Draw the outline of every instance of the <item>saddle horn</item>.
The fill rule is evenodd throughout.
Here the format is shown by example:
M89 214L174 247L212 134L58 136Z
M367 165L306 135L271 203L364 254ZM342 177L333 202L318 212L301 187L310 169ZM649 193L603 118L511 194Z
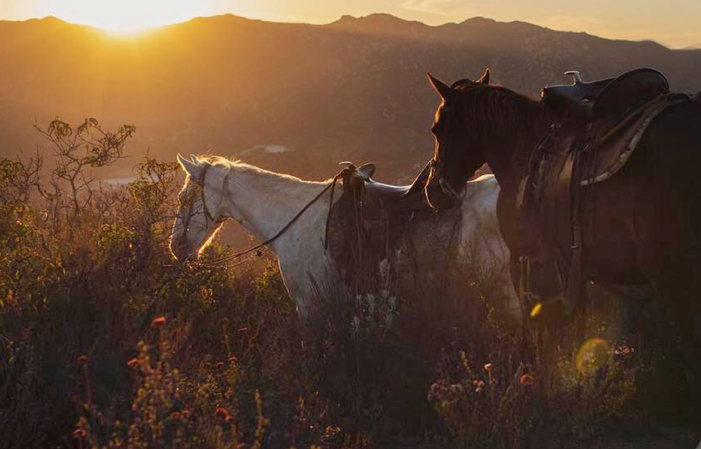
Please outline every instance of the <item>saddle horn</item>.
M579 84L584 82L579 71L573 70L572 71L568 71L564 73L564 75L573 77L573 84Z

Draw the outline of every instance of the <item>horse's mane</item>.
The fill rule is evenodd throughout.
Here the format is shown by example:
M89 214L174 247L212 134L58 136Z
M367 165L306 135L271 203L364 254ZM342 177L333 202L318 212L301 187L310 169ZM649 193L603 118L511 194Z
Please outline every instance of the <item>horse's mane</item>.
M468 84L462 83L457 85L456 90L465 92L465 95L469 96L469 107L463 108L466 113L472 113L470 119L472 123L486 122L491 123L502 123L510 129L517 130L539 126L542 122L543 114L549 113L543 104L529 97L499 85Z
M541 133L542 129L549 121L547 117L550 113L549 109L541 102L507 88L499 85L474 83L466 79L454 83L454 89L462 93L463 97L467 99L462 101L461 108L465 118L475 129L508 129L511 135L516 135L519 139L526 138Z
M230 170L234 170L240 173L245 173L279 178L285 180L306 184L325 184L330 180L320 181L311 181L302 179L292 175L267 170L241 161L236 159L230 159L225 157L213 155L203 154L194 156L194 161L199 164L207 164L211 166L216 166Z

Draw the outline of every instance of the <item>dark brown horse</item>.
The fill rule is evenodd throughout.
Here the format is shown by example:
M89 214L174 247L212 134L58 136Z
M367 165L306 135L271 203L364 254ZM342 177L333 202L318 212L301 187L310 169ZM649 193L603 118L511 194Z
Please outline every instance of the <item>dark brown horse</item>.
M697 374L701 372L701 235L701 102L697 98L664 110L647 129L630 159L612 179L579 189L587 189L596 202L581 219L582 243L586 256L582 261L583 278L607 285L653 285L670 322L680 330L686 345L683 349L687 358L695 363ZM490 73L488 69L479 81L461 80L449 86L429 75L431 84L442 99L432 129L437 141L432 168L426 191L429 202L437 209L451 207L455 194L480 166L487 162L501 186L497 213L502 234L512 254L512 278L518 282L518 257L527 240L532 240L544 229L528 229L519 218L517 207L519 188L529 174L530 161L535 150L559 117L543 101L536 101L503 87L488 84Z

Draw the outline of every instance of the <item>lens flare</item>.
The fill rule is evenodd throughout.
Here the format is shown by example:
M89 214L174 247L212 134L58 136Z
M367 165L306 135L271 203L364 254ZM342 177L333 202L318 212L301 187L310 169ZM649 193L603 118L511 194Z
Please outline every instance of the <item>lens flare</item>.
M590 375L594 373L608 362L610 357L611 352L609 343L604 338L593 338L588 340L581 346L576 355L575 360L576 367L579 373L583 375Z

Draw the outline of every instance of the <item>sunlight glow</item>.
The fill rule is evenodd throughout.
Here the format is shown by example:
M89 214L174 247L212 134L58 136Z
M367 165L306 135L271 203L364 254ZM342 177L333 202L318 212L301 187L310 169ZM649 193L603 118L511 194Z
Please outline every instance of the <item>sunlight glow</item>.
M533 308L530 313L530 317L533 318L534 318L539 315L542 310L543 306L542 303L537 303Z
M186 21L194 17L212 15L212 5L210 0L60 0L42 0L42 11L44 15L52 15L68 22L93 26L112 32L123 34L131 34L151 28Z
M575 365L580 374L585 375L595 374L598 370L608 362L611 354L611 350L609 344L605 339L596 337L587 340L579 349L575 357Z

